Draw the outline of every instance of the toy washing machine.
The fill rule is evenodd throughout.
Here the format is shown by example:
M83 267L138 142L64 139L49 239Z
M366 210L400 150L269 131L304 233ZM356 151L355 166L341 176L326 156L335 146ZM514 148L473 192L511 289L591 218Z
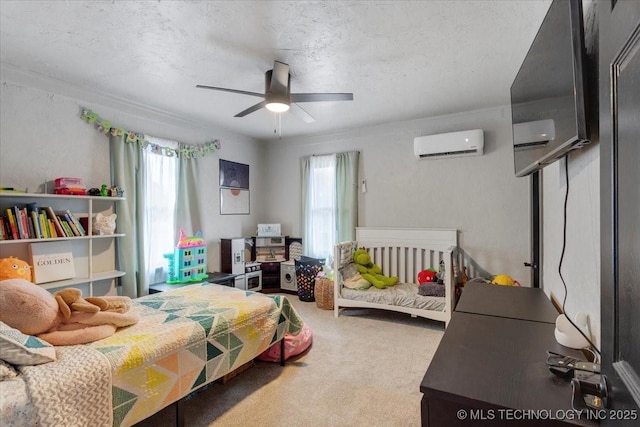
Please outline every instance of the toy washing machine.
M280 288L283 290L291 291L297 293L297 284L295 270L295 264L294 260L281 262L280 267L281 275Z

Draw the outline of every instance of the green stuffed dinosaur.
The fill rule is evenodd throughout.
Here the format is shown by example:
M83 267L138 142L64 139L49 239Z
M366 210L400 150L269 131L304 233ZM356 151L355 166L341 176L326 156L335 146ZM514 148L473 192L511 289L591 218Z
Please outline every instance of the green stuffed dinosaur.
M362 277L377 288L382 289L396 285L399 279L395 276L388 277L383 275L380 267L372 262L369 254L364 248L359 248L354 252L353 259L358 270Z

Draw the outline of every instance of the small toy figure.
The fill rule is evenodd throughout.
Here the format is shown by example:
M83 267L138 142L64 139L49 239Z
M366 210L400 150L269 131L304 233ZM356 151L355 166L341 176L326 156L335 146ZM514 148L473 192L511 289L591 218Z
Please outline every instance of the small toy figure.
M103 184L101 187L100 192L100 196L106 197L107 195L108 197L108 188L106 184Z

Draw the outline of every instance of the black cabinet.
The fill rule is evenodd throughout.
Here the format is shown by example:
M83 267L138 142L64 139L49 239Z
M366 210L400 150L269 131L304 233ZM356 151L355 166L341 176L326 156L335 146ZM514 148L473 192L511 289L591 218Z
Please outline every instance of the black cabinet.
M275 292L280 292L280 262L261 262L262 280L262 290L264 293Z
M583 353L558 345L554 335L555 323L552 305L541 289L513 288L491 285L465 288L458 306L466 311L455 311L420 386L423 397L421 405L423 426L553 426L570 424L588 426L598 425L584 414L578 416L572 410L572 388L569 382L552 374L546 366L547 350L583 359ZM512 301L511 305L520 308L515 311L505 306L504 301Z

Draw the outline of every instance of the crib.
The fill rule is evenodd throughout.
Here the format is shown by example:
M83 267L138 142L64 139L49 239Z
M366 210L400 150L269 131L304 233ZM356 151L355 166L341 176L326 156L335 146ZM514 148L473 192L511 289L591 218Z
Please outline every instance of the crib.
M356 240L336 244L334 250L334 316L339 317L341 310L349 308L368 308L388 310L410 314L414 317L421 317L443 322L447 325L455 305L456 298L455 287L458 268L457 258L457 241L458 231L454 229L387 228L357 227L356 232ZM384 275L399 277L399 283L393 287L382 289L372 287L366 290L356 290L345 287L341 272L343 268L353 261L353 252L360 247L366 248L373 262L380 266ZM435 268L444 268L444 297L418 295L417 273L430 267Z

